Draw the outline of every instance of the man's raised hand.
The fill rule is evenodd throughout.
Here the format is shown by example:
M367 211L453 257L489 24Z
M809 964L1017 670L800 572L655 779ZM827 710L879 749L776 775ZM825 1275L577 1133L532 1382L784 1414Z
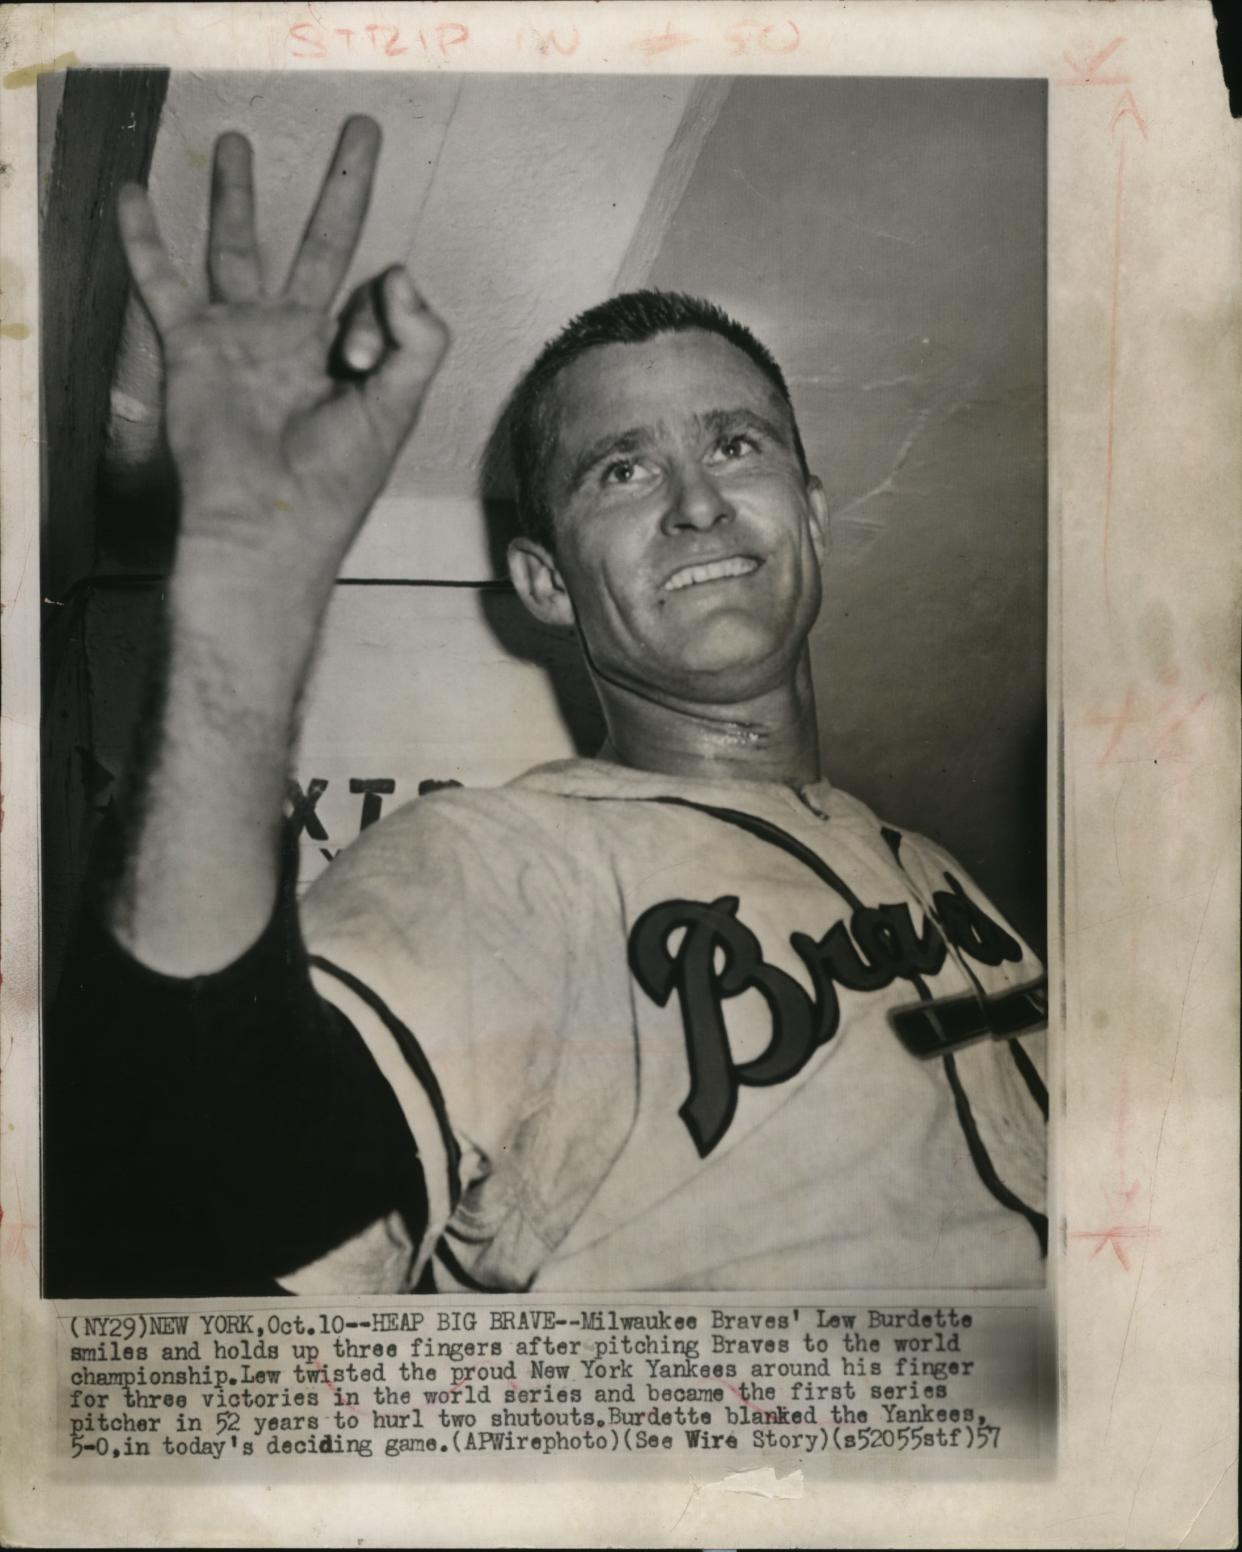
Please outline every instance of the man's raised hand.
M319 587L330 582L408 435L447 345L447 329L421 301L404 269L396 265L358 289L337 322L331 310L362 230L379 150L379 127L366 117L347 120L282 292L266 293L256 241L251 149L243 135L227 133L215 145L207 265L211 300L204 306L196 301L170 265L146 191L132 184L122 190L118 207L121 235L133 280L156 326L164 350L166 430L180 482L182 552L208 552L213 565L271 563L287 581L300 572Z
M339 565L390 470L446 347L446 330L418 299L403 268L391 268L359 290L337 320L331 309L358 243L378 152L379 130L368 118L347 121L284 287L277 295L266 291L256 243L250 144L228 133L217 142L212 180L206 305L197 301L173 271L145 192L130 185L120 195L120 228L133 279L158 330L164 352L166 432L181 487L177 553L166 594L166 655L159 705L130 770L124 858L108 897L107 918L120 943L143 963L170 976L206 975L230 963L256 941L271 916L281 871L282 812L298 705Z

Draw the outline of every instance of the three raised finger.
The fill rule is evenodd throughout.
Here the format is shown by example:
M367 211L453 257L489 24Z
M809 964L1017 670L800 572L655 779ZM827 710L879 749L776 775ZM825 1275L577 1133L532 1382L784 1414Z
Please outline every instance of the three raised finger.
M285 289L288 296L306 306L327 307L342 282L358 241L369 200L379 149L380 131L373 119L357 115L345 122L334 155L292 266Z

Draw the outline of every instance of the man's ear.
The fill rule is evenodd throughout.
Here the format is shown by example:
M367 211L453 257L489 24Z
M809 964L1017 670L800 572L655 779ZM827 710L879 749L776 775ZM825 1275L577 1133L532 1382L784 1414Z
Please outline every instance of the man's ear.
M830 549L829 514L828 502L821 480L816 476L810 476L807 485L808 498L810 511L810 529L813 547L818 561L822 565Z
M540 623L571 630L575 623L573 605L561 574L549 551L536 541L520 536L510 542L507 552L508 569L514 587L525 607Z

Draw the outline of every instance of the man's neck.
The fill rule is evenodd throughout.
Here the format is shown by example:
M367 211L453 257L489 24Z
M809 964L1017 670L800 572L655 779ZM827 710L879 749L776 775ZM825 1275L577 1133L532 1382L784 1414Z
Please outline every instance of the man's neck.
M599 756L639 770L693 778L774 782L801 787L821 777L817 720L809 667L804 660L798 667L791 682L752 699L732 704L695 705L650 696L610 683L598 685L610 734Z

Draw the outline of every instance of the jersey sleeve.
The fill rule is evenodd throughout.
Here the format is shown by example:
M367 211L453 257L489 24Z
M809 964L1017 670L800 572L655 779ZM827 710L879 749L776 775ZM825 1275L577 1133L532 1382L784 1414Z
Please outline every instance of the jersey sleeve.
M566 997L568 947L573 941L568 892L553 859L555 847L503 791L438 793L419 799L368 831L332 864L306 895L301 914L315 989L358 1033L395 1098L419 1154L428 1212L419 1243L405 1239L400 1218L379 1219L331 1253L281 1280L292 1291L399 1291L416 1283L465 1192L487 1174L524 1118L537 1109L553 1078Z

